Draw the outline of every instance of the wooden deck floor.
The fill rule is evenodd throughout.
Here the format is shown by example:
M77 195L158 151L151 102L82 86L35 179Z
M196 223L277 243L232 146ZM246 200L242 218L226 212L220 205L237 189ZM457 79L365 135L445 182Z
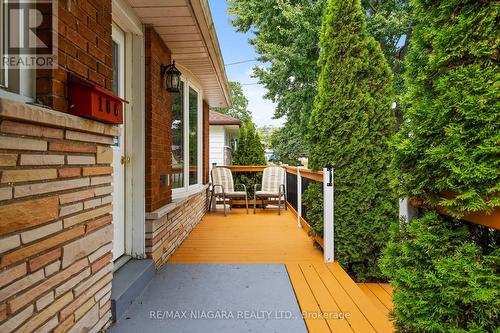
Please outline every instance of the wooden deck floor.
M390 310L392 310L393 306L392 299L392 289L389 284L381 283L359 283L358 285L361 289L370 299L376 305L379 310L388 315Z
M392 332L393 328L387 316L388 310L392 305L390 301L390 287L376 284L356 284L337 263L324 264L321 250L313 247L313 243L303 229L297 227L296 218L288 211L279 216L275 209L259 210L257 215L246 215L242 209L234 209L225 218L221 211L207 214L170 259L170 263L278 263L285 264L301 310L305 315L304 319L310 333L333 332L385 332Z

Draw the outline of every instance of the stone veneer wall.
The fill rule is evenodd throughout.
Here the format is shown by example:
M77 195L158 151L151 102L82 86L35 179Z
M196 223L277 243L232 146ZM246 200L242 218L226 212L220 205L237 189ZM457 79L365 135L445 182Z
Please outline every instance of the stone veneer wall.
M146 252L148 257L153 259L157 268L165 264L169 258L199 222L207 211L207 192L206 187L201 191L192 195L185 199L180 201L174 202L152 213L146 214Z
M112 149L113 135L119 135L119 128L59 112L0 99L0 332L96 332L107 325L111 320L110 302L112 271L112 195Z

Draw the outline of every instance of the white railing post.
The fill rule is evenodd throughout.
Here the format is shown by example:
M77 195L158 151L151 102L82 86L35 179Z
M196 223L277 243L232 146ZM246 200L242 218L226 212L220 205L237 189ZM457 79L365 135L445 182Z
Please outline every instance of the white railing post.
M302 227L301 221L302 213L302 180L299 167L297 167L297 219L298 227Z
M214 200L213 200L211 209L215 211L217 208L217 199L214 195ZM213 162L215 163L212 163L212 166L209 172L211 173L213 168L215 168L217 167L217 163ZM213 185L211 188L211 191L214 191ZM208 178L210 178L209 181L210 182L212 181L211 177Z
M324 237L323 235L324 243L324 262L334 262L334 171L332 167L325 167L323 170L323 190L324 200L323 204L324 230Z
M406 223L410 222L413 218L414 219L417 214L417 210L411 205L408 199L400 198L399 201L399 214L400 220L404 221Z

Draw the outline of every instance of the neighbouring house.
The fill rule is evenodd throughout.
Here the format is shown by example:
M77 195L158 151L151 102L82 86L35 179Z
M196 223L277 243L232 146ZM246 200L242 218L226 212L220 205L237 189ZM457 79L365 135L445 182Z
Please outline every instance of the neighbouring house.
M275 157L274 154L274 153L273 149L267 148L264 149L266 161L271 162L273 162Z
M225 69L207 0L97 0L55 1L48 7L42 7L43 17L58 21L55 25L42 24L35 31L57 35L57 67L50 69L17 70L13 68L0 69L0 332L97 332L109 325L113 316L119 317L133 298L138 295L157 269L162 266L205 213L209 170L209 107L228 107L231 103ZM77 116L71 113L85 98L69 101L69 74L74 74L91 84L90 89L105 94L110 93L125 100L123 125L114 125ZM163 67L174 62L181 73L180 92L166 92ZM99 111L118 114L117 103L113 108L99 100ZM0 0L0 16L9 11L6 0ZM3 41L8 34L9 24L1 28Z
M227 115L213 111L209 111L209 124L210 128L209 133L209 154L210 168L215 164L219 166L232 165L232 155L236 148L237 141L239 134L239 129L241 125L241 121L228 115Z

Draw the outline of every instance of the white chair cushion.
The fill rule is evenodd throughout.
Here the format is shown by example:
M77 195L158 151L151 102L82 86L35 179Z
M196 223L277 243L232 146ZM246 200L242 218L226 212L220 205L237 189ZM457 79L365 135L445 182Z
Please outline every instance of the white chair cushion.
M279 192L275 192L261 191L256 191L255 194L256 197L277 197L279 196ZM283 193L282 194L283 196Z
M284 184L285 172L283 168L275 166L265 168L263 174L261 191L264 192L275 193L273 194L278 195L280 188L280 186Z
M214 186L214 194L222 194L222 188L219 186L214 185L223 185L225 194L229 193L234 192L234 186L232 174L231 170L227 168L221 167L216 167L211 170L212 183Z
M244 197L246 196L246 192L242 191L232 191L234 192L225 193L225 196L228 197Z

